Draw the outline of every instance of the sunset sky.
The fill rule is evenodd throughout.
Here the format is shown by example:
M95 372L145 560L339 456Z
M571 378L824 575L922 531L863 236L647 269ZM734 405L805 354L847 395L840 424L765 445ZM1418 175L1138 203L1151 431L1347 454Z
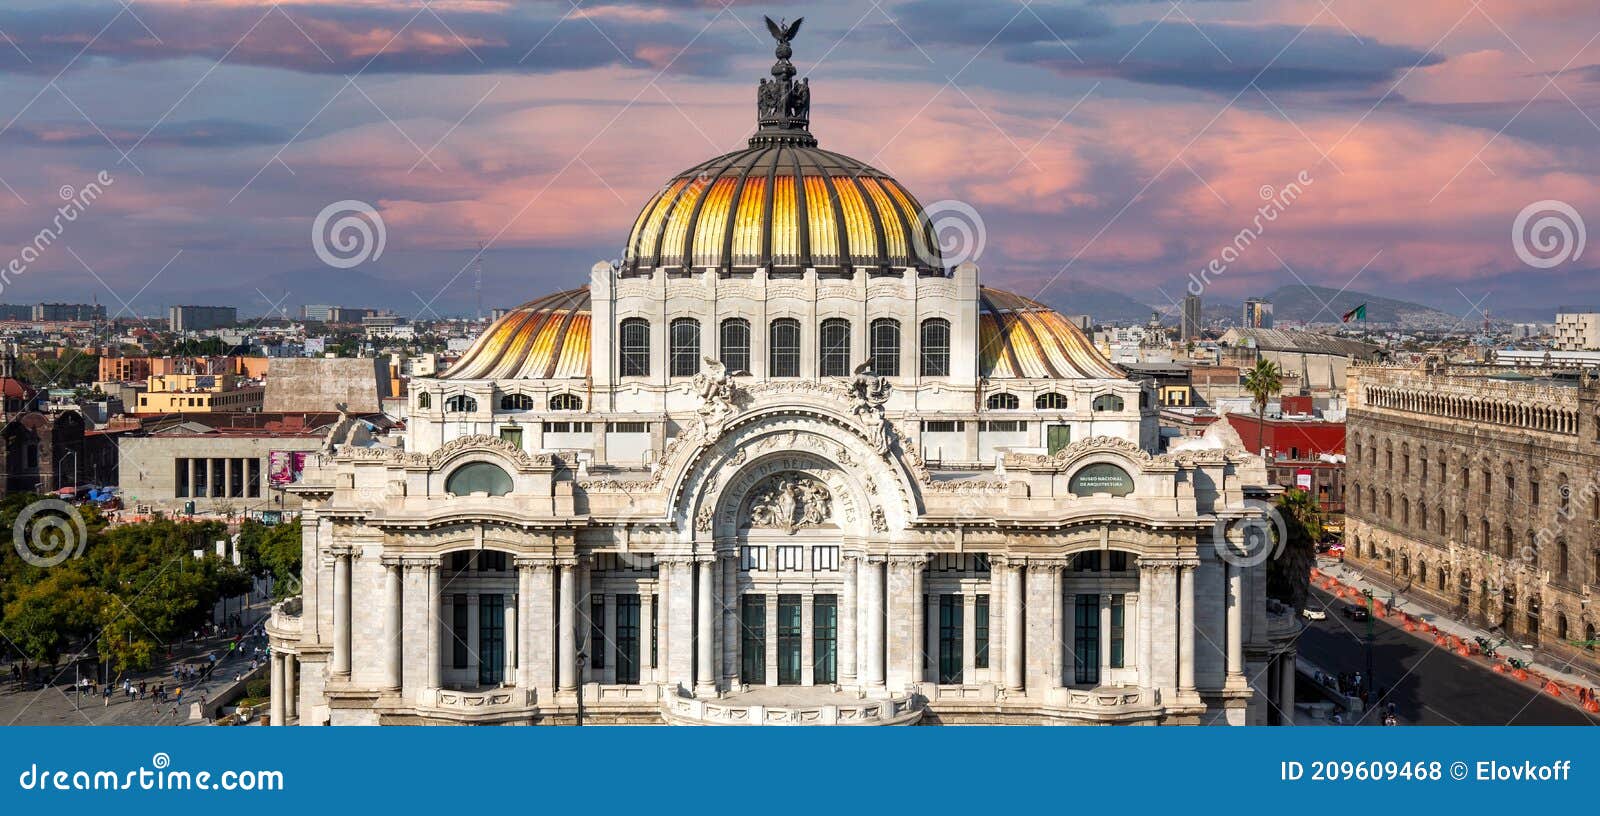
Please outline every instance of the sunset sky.
M640 207L677 171L742 145L754 127L755 85L773 61L763 16L805 18L793 61L812 84L812 130L824 146L895 174L925 204L950 198L972 205L985 222L984 280L1070 309L1074 286L1099 285L1162 308L1254 217L1263 195L1305 174L1313 183L1207 292L1223 301L1302 282L1418 300L1456 313L1598 303L1596 249L1547 270L1529 268L1515 254L1511 223L1529 203L1556 199L1600 225L1600 7L1592 0L1234 0L1035 2L952 0L805 3L434 0L142 0L83 4L8 0L0 15L0 267L54 218L63 187L80 189L104 169L115 181L0 297L4 303L97 299L113 312L154 314L171 303L228 303L249 315L311 303L386 306L421 318L474 311L472 257L483 242L483 302L500 307L584 282L594 261L616 258ZM382 215L387 241L381 258L346 270L322 265L313 249L312 219L339 200L367 201Z

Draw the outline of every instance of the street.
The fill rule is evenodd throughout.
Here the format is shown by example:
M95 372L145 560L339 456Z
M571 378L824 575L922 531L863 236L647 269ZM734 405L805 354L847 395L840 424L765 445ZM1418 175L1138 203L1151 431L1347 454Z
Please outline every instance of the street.
M1376 677L1374 688L1389 688L1379 707L1393 702L1401 724L1446 725L1596 725L1599 721L1576 707L1491 671L1481 660L1461 658L1447 649L1390 624L1386 618L1374 623L1373 662ZM1351 621L1341 612L1349 603L1314 588L1307 604L1312 609L1327 609L1327 620L1306 622L1307 628L1298 641L1299 654L1331 673L1365 671L1364 639L1367 623ZM1370 714L1361 724L1371 724L1376 714Z

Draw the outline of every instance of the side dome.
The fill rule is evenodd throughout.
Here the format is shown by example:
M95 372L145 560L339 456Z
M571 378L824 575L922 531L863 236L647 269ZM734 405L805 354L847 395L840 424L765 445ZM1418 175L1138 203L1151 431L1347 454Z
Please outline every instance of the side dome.
M758 128L746 149L728 153L677 174L659 190L637 217L624 250L624 270L635 273L660 268L681 270L702 269L749 273L760 267L782 274L814 268L823 273L915 269L920 274L945 274L944 261L922 206L898 180L864 162L819 148L809 129L811 90L808 79L796 80L788 39L780 39L771 79L761 79L757 94Z
M979 371L981 377L989 379L1124 379L1127 375L1104 356L1078 327L1058 312L1033 299L998 289L980 286Z
M441 379L555 379L588 377L590 373L591 301L587 286L543 296L517 306L492 324L476 339L464 355L442 375Z

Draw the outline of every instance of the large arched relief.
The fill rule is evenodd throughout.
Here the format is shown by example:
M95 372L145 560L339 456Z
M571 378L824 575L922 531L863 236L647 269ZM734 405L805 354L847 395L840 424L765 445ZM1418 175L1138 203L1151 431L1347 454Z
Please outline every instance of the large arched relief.
M673 489L674 518L698 535L732 536L749 529L788 531L831 526L847 535L864 536L904 528L916 511L912 487L902 473L858 435L845 432L820 416L769 415L747 424L733 426L707 448ZM798 495L803 485L813 491L805 498L773 492L773 513L762 509L751 525L745 500L755 493L778 487L778 479L769 485L757 484L783 473L802 481L792 485ZM791 508L798 516L784 522L781 508ZM808 522L805 512L809 501L817 506ZM817 520L826 495L825 524Z

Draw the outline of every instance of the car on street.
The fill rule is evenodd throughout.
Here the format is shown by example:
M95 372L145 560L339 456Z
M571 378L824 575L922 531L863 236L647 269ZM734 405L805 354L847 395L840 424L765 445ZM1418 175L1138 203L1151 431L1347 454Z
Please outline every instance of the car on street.
M1345 616L1354 621L1366 621L1371 617L1371 613L1366 607L1362 606L1349 605L1344 608L1344 612Z
M1325 611L1311 608L1305 608L1301 612L1303 619L1317 621L1326 620L1327 615Z

